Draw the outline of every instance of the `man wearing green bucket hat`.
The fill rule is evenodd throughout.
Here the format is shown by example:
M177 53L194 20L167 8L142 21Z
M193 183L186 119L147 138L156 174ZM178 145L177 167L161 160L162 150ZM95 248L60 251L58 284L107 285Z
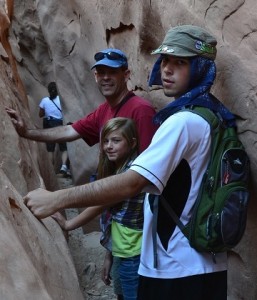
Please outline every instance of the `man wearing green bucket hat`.
M216 67L214 61L216 54L216 39L205 30L197 26L183 25L169 29L160 47L151 53L159 55L150 76L149 85L162 85L164 94L175 99L157 113L154 118L154 122L161 125L155 134L149 147L136 158L129 170L122 174L114 176L82 186L52 193L41 189L29 193L24 199L26 205L38 218L43 218L65 207L74 207L98 205L108 205L119 202L123 199L134 196L143 190L148 193L145 198L143 239L142 243L141 260L139 270L140 278L138 294L138 300L168 300L172 299L181 300L227 300L227 253L217 253L215 263L210 253L201 253L190 247L189 242L159 202L156 196L162 194L175 210L182 223L186 224L189 220L200 188L201 180L206 170L210 156L211 136L209 123L198 115L181 109L193 105L207 107L221 116L228 126L235 126L235 117L224 105L210 93L216 74ZM157 227L157 234L153 234L154 223ZM158 208L157 218L152 212Z

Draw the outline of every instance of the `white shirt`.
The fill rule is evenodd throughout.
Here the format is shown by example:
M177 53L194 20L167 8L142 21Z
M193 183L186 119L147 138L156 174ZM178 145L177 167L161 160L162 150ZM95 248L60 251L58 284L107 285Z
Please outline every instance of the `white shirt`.
M39 105L40 108L44 109L45 113L45 114L44 118L51 117L53 117L57 119L62 119L62 112L59 110L61 110L61 106L59 96L56 97L56 98L52 100L48 97L46 97L42 99ZM59 108L59 109L57 108L58 106Z
M185 160L190 171L191 183L187 200L180 218L181 222L186 224L190 218L192 206L195 203L203 175L206 169L209 160L211 140L209 124L200 116L190 112L184 111L175 114L167 119L160 127L154 136L151 144L141 155L136 158L131 167L131 169L137 172L149 180L152 184L147 187L144 191L150 193L157 194L161 194L168 181L170 176L182 160ZM212 255L208 253L200 253L190 247L188 240L183 234L177 226L168 240L168 245L167 249L162 245L159 235L157 237L157 254L158 266L156 270L153 265L153 251L152 226L153 214L148 199L149 193L145 201L143 238L139 274L147 277L158 278L177 278L200 274L227 270L227 257L226 253L216 254L216 265L213 261Z

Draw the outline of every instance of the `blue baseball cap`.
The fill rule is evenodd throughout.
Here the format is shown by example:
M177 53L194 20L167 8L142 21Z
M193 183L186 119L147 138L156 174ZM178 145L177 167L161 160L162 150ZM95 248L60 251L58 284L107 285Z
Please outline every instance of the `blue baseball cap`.
M113 68L128 67L127 57L126 57L125 53L118 49L112 48L108 48L96 53L94 57L94 58L96 62L91 68L92 69L99 65L102 65L107 66Z

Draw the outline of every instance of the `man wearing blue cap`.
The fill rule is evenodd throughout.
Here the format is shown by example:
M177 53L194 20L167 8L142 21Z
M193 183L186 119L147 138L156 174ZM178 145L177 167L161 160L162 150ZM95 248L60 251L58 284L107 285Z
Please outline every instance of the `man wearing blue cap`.
M106 101L98 107L95 111L72 125L73 129L91 146L99 142L99 133L104 124L110 119L117 116L131 118L135 120L140 137L140 153L148 146L157 127L153 124L152 120L155 113L153 108L149 102L142 98L137 96L127 88L127 82L130 76L130 71L128 67L127 57L121 50L109 48L95 54L95 63L91 69L95 69L95 79L100 91L105 97Z

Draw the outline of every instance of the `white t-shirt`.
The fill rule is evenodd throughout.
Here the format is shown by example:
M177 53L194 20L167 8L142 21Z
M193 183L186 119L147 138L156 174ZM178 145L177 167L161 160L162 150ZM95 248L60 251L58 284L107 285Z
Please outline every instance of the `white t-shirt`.
M52 100L48 97L43 98L40 103L39 106L40 108L44 109L45 113L45 114L44 118L51 117L53 117L57 119L62 119L62 112L59 110L61 110L61 106L59 96L56 97L56 98ZM57 108L58 107L59 107L59 109ZM57 107L56 106L57 105Z
M209 160L211 139L210 136L210 126L203 118L191 112L184 111L175 114L167 119L160 127L154 136L151 144L142 154L135 159L130 169L135 171L149 180L152 184L143 191L154 194L161 194L163 191L171 175L182 160L185 164L190 184L184 184L189 189L185 201L180 218L184 225L190 219L192 207L196 200L201 181ZM168 237L168 241L166 247L162 241L161 233L157 235L157 256L158 266L154 269L153 254L152 224L153 218L151 207L148 199L149 193L146 197L144 211L144 221L143 238L141 254L141 261L139 269L139 274L147 277L158 278L177 278L200 274L222 271L227 269L227 257L226 253L216 254L216 263L214 263L211 253L200 253L191 248L187 239L176 225ZM173 198L177 196L173 194Z

